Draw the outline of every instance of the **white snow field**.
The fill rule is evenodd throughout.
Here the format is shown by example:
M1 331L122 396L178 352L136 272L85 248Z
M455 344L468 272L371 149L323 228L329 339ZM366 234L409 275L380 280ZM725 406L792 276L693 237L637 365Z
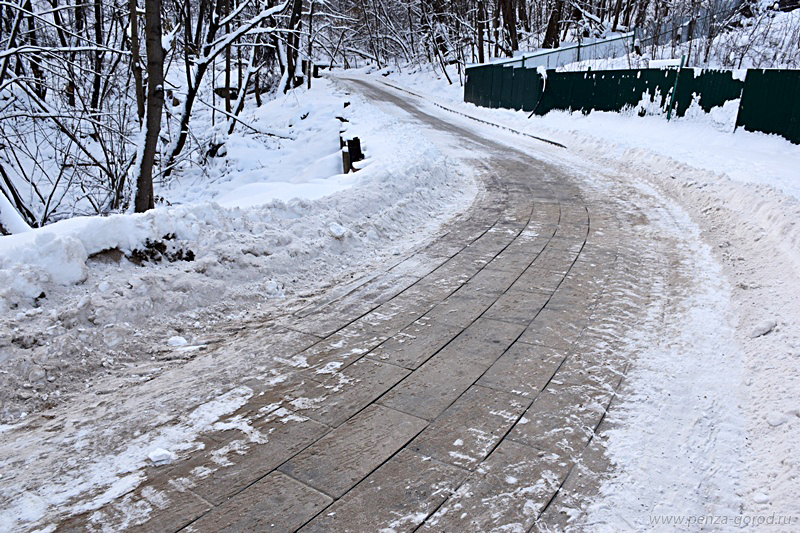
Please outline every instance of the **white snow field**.
M575 513L575 529L598 531L670 530L667 520L684 520L682 527L713 524L728 530L755 524L782 524L787 532L800 526L800 326L800 147L778 136L734 130L736 108L730 105L707 114L697 109L669 122L662 116L639 117L634 109L626 113L595 112L588 115L552 112L545 116L528 118L528 112L483 109L463 102L462 88L428 71L391 69L381 72L388 84L405 87L451 110L565 144L567 155L558 156L565 164L595 172L595 181L627 186L632 202L655 198L647 212L658 224L667 219L686 245L677 254L685 259L672 267L690 287L677 294L675 286L662 288L674 304L664 309L651 309L651 321L635 329L642 333L627 340L633 363L607 419L606 452L615 469L602 480L600 492L582 513ZM451 80L458 80L458 72L450 71Z

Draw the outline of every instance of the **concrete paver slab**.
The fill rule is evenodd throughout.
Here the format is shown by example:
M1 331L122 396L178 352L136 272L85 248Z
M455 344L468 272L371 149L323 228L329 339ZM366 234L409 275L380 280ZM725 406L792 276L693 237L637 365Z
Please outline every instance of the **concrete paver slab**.
M295 393L295 399L292 403L293 410L301 414L332 427L337 427L368 405L408 375L409 371L394 365L385 364L366 358L354 363L340 372L334 367L318 369L317 382L309 381L304 388Z
M460 333L462 329L458 327L440 323L427 318L421 318L376 348L368 356L374 359L410 369L416 369L436 353Z
M439 462L406 449L398 453L300 531L304 533L353 532L351 533L386 531L413 531L425 518L436 510L456 489L467 475L466 471Z
M265 475L298 452L316 441L330 430L327 427L306 417L298 416L284 409L278 409L253 424L255 430L249 435L239 433L237 438L232 439L223 445L209 450L185 462L171 472L174 478L183 478L191 481L193 491L207 501L218 505Z
M505 391L529 398L534 398L544 389L566 357L565 353L555 348L539 345L533 345L525 343L515 343L495 362L479 380L478 384Z
M240 532L249 531L272 532L292 532L321 511L331 503L331 498L278 472L273 472L246 489L235 498L227 501L187 527L185 532Z
M325 493L336 498L340 497L411 440L427 425L425 421L410 415L378 405L372 405L282 465L280 471Z
M409 444L409 448L423 455L432 457L440 461L473 470L484 460L516 422L529 405L530 401L510 394L478 386L474 386L469 389Z

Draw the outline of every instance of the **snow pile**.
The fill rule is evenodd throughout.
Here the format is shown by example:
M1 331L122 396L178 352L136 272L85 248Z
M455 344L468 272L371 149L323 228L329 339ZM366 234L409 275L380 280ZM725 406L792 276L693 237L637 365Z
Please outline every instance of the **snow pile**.
M221 140L228 153L202 168L182 172L169 189L161 188L156 194L184 205L160 206L144 214L85 217L61 221L37 230L0 238L0 364L0 419L13 419L42 405L53 405L63 394L91 384L93 374L118 371L148 359L172 337L183 336L189 345L203 344L207 326L219 321L239 321L252 312L273 313L277 299L312 293L343 274L355 275L429 237L445 219L468 207L476 191L472 177L429 143L415 127L390 116L319 79L311 91L297 91L244 118L259 131L277 132L288 138L277 141L268 136L237 134ZM344 119L349 133L360 137L368 160L361 171L342 176L338 134Z

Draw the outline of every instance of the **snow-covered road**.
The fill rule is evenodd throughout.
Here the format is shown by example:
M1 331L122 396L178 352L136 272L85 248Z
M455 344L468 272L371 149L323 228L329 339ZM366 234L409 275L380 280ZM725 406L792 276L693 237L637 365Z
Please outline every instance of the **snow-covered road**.
M229 525L261 493L243 487L263 487L264 503L285 526L325 530L348 523L357 530L408 529L421 524L431 530L659 529L658 516L800 515L797 502L798 367L796 237L792 224L767 224L783 213L767 193L758 197L760 218L746 218L741 184L725 183L710 173L653 156L606 158L598 146L562 135L565 150L461 117L369 78L341 80L403 123L417 126L448 166L473 169L481 188L475 204L432 239L429 232L395 258L325 292L287 301L280 314L204 331L216 344L138 385L112 373L103 386L0 431L0 530L48 528L74 513L73 523L114 531L146 522L151 529L176 530L193 522L199 531ZM294 517L288 519L261 480L297 497ZM389 439L361 449L349 440L372 435L383 422ZM164 448L172 466L148 466L147 453ZM388 488L414 485L416 489L397 494ZM338 443L347 463L334 463Z

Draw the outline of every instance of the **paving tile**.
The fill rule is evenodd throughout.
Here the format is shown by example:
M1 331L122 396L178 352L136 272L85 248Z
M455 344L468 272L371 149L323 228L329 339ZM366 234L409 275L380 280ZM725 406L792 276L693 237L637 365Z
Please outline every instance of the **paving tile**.
M362 329L375 335L389 337L397 333L432 309L438 301L424 301L417 295L410 295L402 294L383 304L352 323L352 327Z
M517 396L478 386L472 386L452 405L438 417L416 438L409 444L408 448L423 455L432 457L441 461L472 470L488 455L517 421L530 404L530 400L523 399Z
M584 291L568 288L559 288L553 295L547 305L549 309L558 310L568 314L570 310L590 309L598 302L601 295L601 291L595 292Z
M272 472L231 499L213 510L186 528L186 532L243 532L247 531L280 532L292 532L319 513L332 502L331 498L279 472Z
M521 250L516 248L512 249L507 248L493 259L486 267L492 269L504 270L515 275L517 277L529 267L538 254L528 250Z
M390 273L398 275L422 278L443 264L447 259L434 254L421 251L413 254L402 261L396 264L389 269Z
M427 425L425 421L398 411L377 405L372 405L282 465L279 470L292 477L336 498L340 497L418 434Z
M534 525L532 531L576 531L580 525L576 518L582 516L588 504L599 494L600 486L610 467L609 462L604 452L605 448L600 439L596 436L582 453L570 471L566 479L553 500L540 516Z
M577 340L588 323L588 313L582 313L586 310L574 309L567 313L563 311L550 309L546 306L524 332L519 339L520 342L545 345L565 351L569 351L573 344Z
M611 348L587 347L576 346L575 350L566 359L562 367L558 369L557 378L558 382L566 384L580 385L584 384L596 387L606 388L610 390L616 390L624 377L628 362L619 352Z
M344 367L363 357L371 350L385 340L386 336L369 331L357 325L349 325L330 336L298 354L293 359L301 372L314 375L317 370L331 364L340 363Z
M126 531L178 531L213 508L210 504L203 500L183 485L154 469L149 478L133 491L100 509L71 517L59 525L57 530L65 532Z
M453 493L468 474L464 470L438 462L404 448L301 530L302 533L351 532L355 533L385 531L411 531L440 506L443 501Z
M567 354L555 348L545 346L522 343L515 343L493 364L479 380L478 384L530 398L535 398L548 382L565 359Z
M408 370L393 365L381 363L370 359L361 359L339 372L335 366L318 370L317 378L320 383L308 382L304 389L299 389L294 393L295 397L291 404L292 410L329 426L337 427L380 396L409 374Z
M489 257L493 257L505 249L516 237L519 233L519 230L500 226L493 226L485 234L465 248L464 252L476 254L481 254Z
M528 410L511 431L507 438L532 447L570 457L578 453L583 449L601 420L612 397L612 393L603 389L582 385L557 384L554 382L538 395Z
M517 272L502 270L488 266L476 274L459 289L459 294L465 296L478 297L487 296L498 297L507 290L517 278L522 271Z
M565 275L570 271L578 254L559 250L552 250L550 251L546 248L536 259L532 264L534 267L559 273Z
M458 351L447 351L443 350L429 360L379 400L381 404L424 419L431 420L439 415L474 383L489 365L475 361L483 356L472 353L463 354ZM488 344L473 348L473 351L488 350Z
M528 291L510 290L498 298L496 302L489 308L483 316L488 318L525 324L530 324L552 296L550 293L543 291L538 292Z
M430 517L423 524L419 531L453 532L492 531L527 531L555 492L568 469L560 459L551 456L533 457L525 458L525 465L512 472L493 474L479 471L471 474L455 493Z
M283 407L272 411L261 420L249 421L252 428L247 433L220 446L197 455L173 470L172 475L187 481L192 490L207 501L217 505L264 476L298 452L316 441L330 430L327 427L306 417L296 415Z
M376 348L369 354L370 358L410 369L416 369L436 353L462 331L460 327L443 324L423 317L392 337Z
M389 274L385 274L360 287L355 291L340 299L319 307L297 321L293 327L303 332L312 334L322 337L327 337L351 321L355 320L387 301L418 281L417 277Z
M551 293L557 290L565 277L562 272L555 272L538 267L532 266L522 273L512 286L512 290L521 290L533 292L540 292L542 291Z
M452 295L429 311L425 316L430 319L448 325L459 326L463 328L467 327L476 319L484 313L494 302L496 297L489 295L468 295L459 291Z
M526 328L525 324L521 324L486 318L479 318L463 331L443 350L463 359L469 359L488 366L495 362L505 350L513 344Z

